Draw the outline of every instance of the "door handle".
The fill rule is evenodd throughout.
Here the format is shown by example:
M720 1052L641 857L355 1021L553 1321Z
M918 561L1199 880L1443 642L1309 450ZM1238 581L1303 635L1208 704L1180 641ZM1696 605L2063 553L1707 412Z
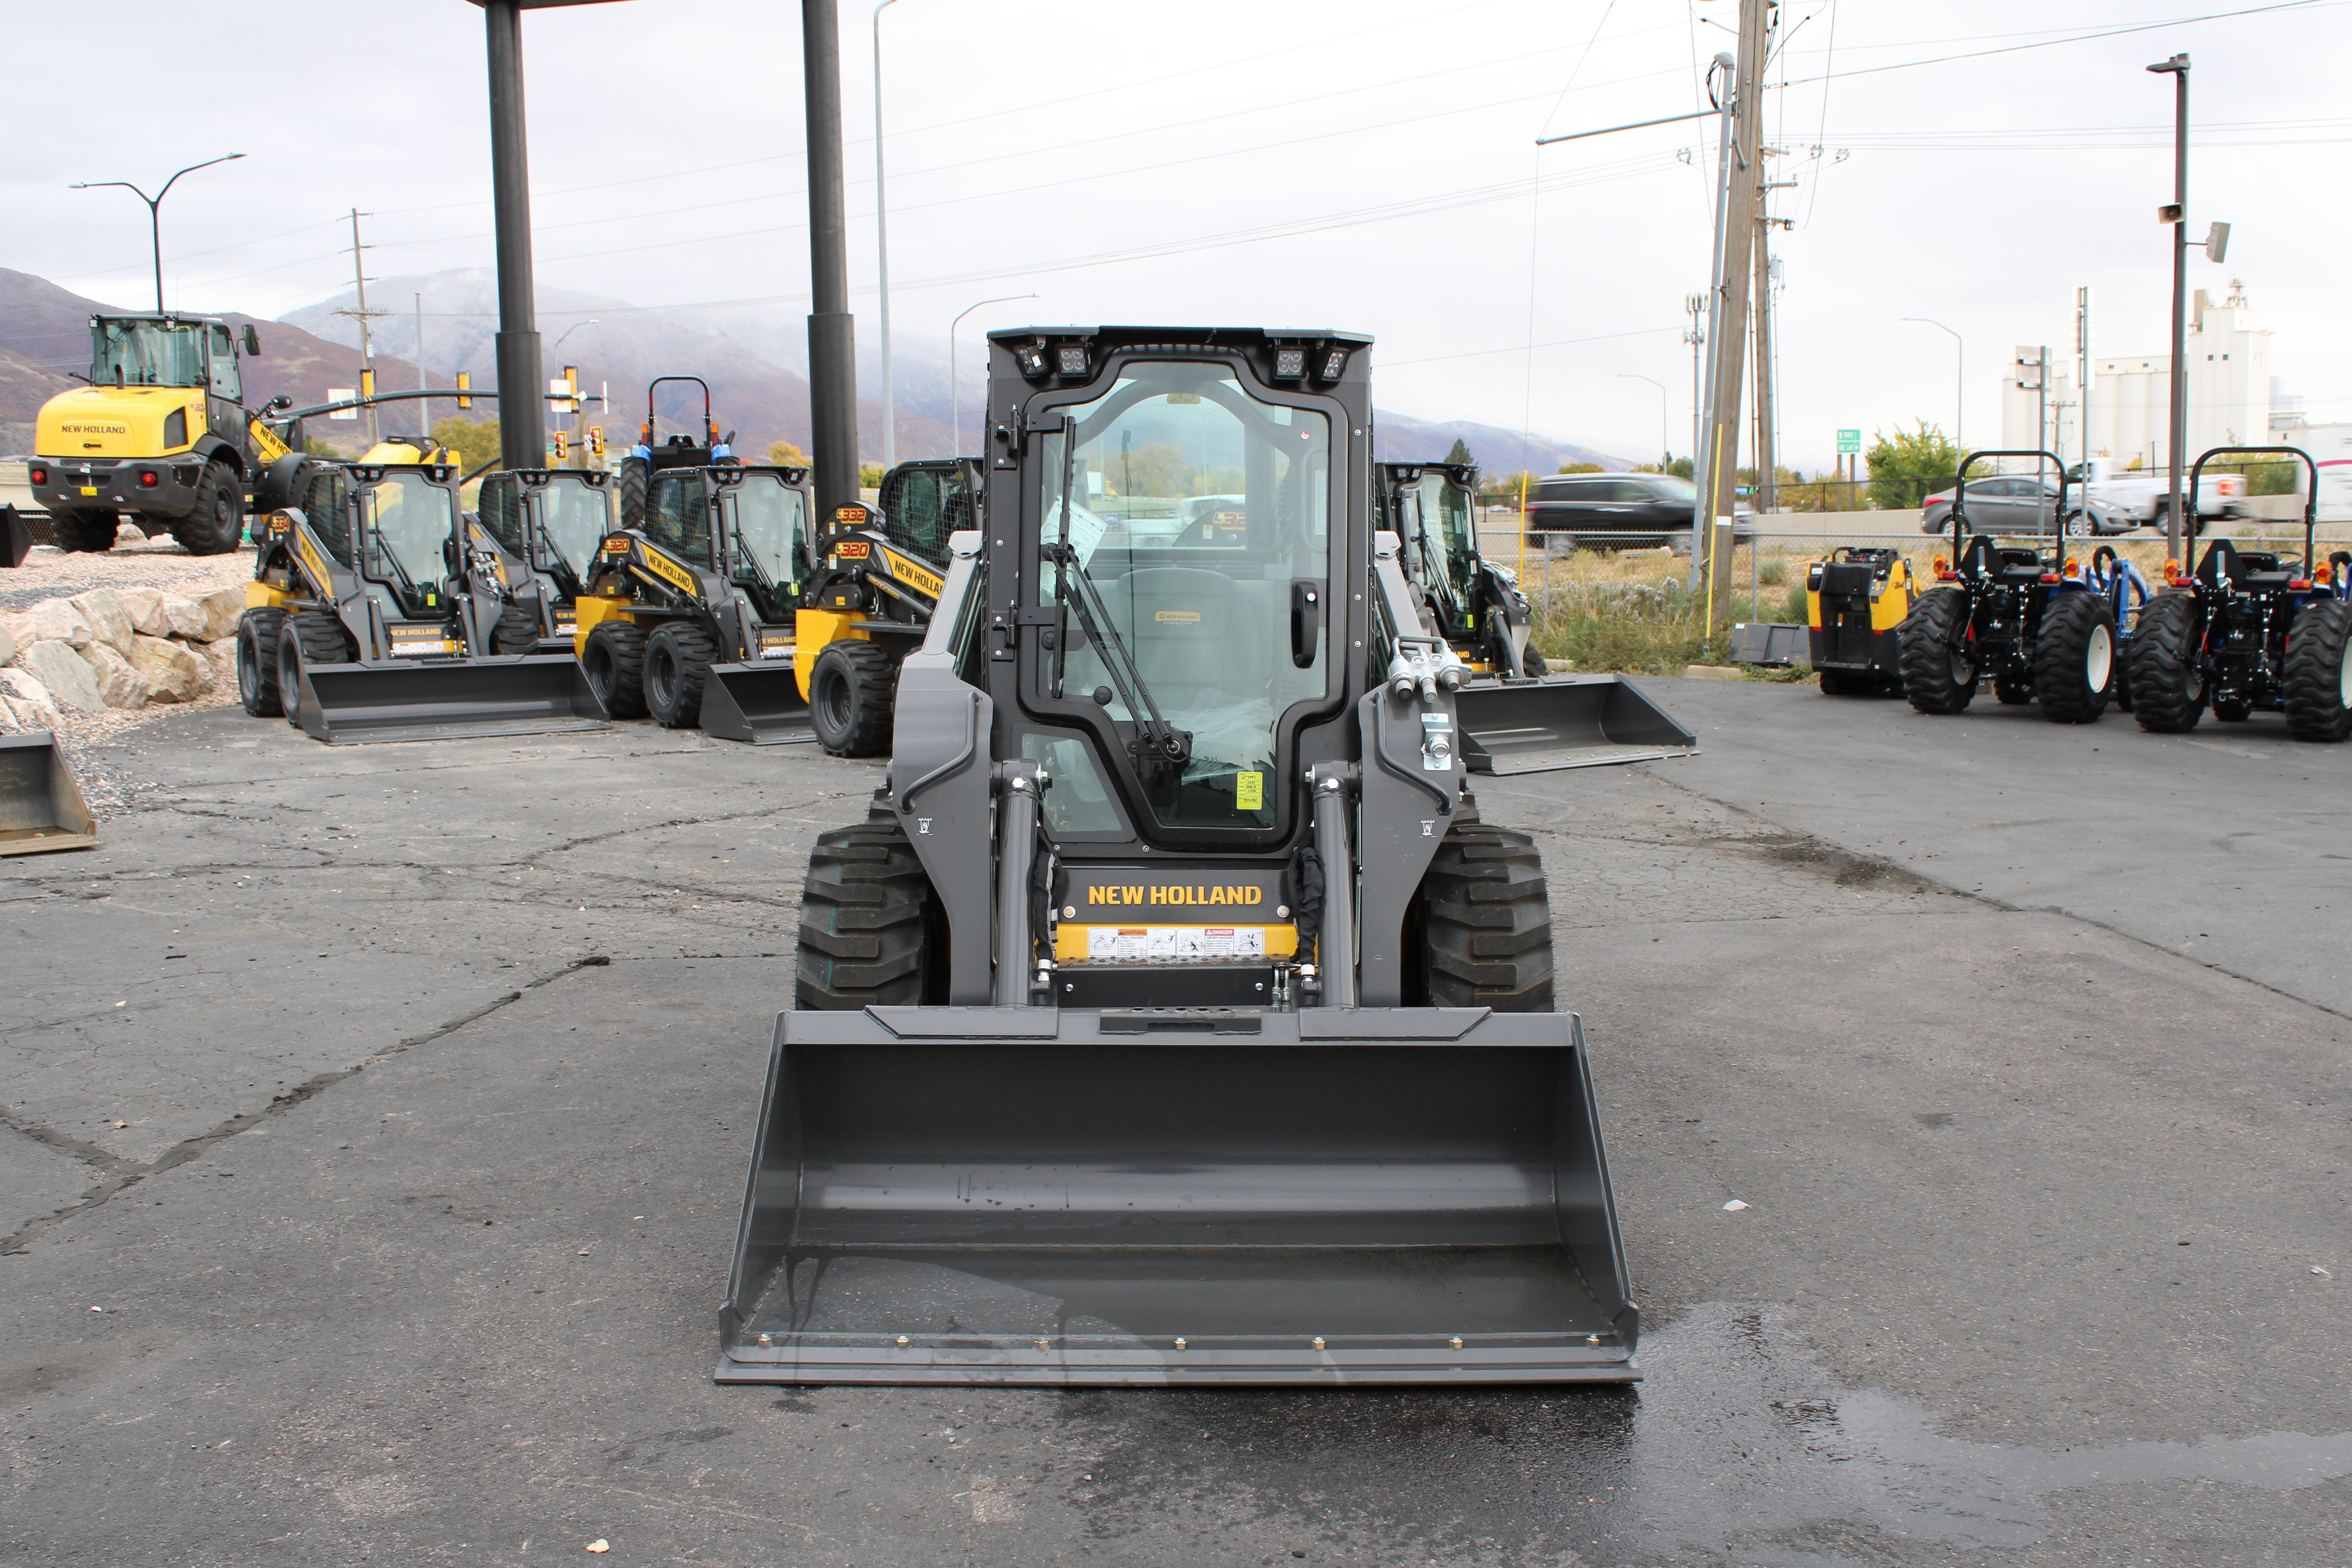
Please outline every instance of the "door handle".
M1313 667L1321 641L1327 584L1325 579L1294 579L1291 587L1290 621L1291 658L1295 667L1302 669Z

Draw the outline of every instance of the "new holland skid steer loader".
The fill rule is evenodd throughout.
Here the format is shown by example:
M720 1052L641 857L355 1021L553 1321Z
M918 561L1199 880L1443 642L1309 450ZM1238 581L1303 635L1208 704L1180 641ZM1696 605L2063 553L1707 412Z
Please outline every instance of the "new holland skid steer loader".
M898 664L924 637L945 582L947 541L954 531L977 527L982 466L977 458L915 460L898 466L883 478L877 510L856 505L837 508L833 527L817 545L818 567L796 621L794 664L815 738L833 755L878 755L888 744Z
M720 1380L771 1383L1328 1384L1631 1381L1638 1333L1579 1019L1556 1005L1547 884L1529 836L1480 820L1468 792L1456 706L1463 669L1403 573L1397 535L1375 527L1368 337L1330 331L1077 327L992 334L984 528L955 534L938 615L900 673L891 761L866 821L819 836L804 886L795 1006L780 1016L721 1329ZM1166 446L1241 515L1192 544L1113 529L1084 502L1105 459ZM1689 735L1626 685L1658 731Z
M581 663L599 697L616 719L651 716L666 728L701 727L726 739L806 738L807 710L793 673L793 618L808 572L812 489L807 468L730 465L664 469L653 475L640 526L612 533L599 543L576 601L575 637Z
M332 742L398 741L602 729L605 716L571 655L540 656L536 589L527 574L510 574L488 531L470 523L458 503L457 469L448 463L391 465L324 462L296 456L273 466L268 483L299 501L271 511L257 529L256 572L237 635L239 693L249 714L281 715L317 739Z
M1485 560L1475 533L1475 468L1469 465L1384 463L1378 466L1384 525L1398 533L1402 545L1402 563L1409 580L1421 591L1446 639L1475 674L1489 674L1507 679L1542 676L1548 668L1542 654L1529 644L1530 610L1512 569Z
M578 598L604 540L616 529L614 477L603 471L569 469L499 470L482 479L476 511L481 528L496 544L507 580L517 584L516 603L526 605L534 622L537 651L570 656L574 650Z

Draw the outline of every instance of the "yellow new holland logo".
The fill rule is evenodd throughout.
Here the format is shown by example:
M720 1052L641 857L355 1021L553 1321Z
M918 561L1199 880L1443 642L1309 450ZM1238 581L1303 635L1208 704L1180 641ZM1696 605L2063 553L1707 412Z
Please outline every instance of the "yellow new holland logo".
M945 585L945 577L895 550L885 548L883 553L887 566L895 578L936 600L942 595Z

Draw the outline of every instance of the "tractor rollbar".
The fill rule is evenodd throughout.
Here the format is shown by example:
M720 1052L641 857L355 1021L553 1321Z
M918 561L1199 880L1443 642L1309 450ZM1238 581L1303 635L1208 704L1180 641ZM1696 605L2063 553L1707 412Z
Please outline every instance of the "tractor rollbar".
M1965 515L1966 477L1969 468L1980 459L2032 457L2047 461L2058 472L2059 492L2050 529L2053 551L2063 562L2064 547L2063 534L2069 479L2063 460L2053 452L2044 449L1985 449L1964 455L1956 477L1951 516L1953 560L1957 565L1968 531ZM2040 468L2037 465L2036 477L2040 478ZM2034 537L2042 536L2038 529Z
M2305 503L2303 521L2305 531L2304 566L2305 578L2310 576L2315 564L2314 558L2318 479L2315 461L2306 450L2294 446L2264 446L2261 447L2228 447L2210 448L2200 455L2193 465L2188 489L2188 536L2193 541L2201 531L2198 498L2200 477L2206 463L2220 455L2242 456L2262 454L2299 458L2306 467Z

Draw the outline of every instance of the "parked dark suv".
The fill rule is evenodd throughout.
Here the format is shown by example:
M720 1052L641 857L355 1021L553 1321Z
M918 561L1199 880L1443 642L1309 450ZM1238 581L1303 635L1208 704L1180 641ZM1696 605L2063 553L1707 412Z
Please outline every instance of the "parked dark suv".
M1554 551L1574 547L1613 550L1669 547L1681 553L1688 549L1696 491L1690 480L1657 473L1583 473L1538 479L1529 497L1525 523L1530 545L1549 544ZM1736 542L1747 544L1753 537L1753 513L1741 512L1735 517Z

